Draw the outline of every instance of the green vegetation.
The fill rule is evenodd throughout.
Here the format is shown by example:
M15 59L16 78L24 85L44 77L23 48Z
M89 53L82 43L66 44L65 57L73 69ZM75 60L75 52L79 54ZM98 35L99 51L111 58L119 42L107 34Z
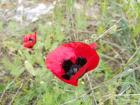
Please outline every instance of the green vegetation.
M39 20L26 26L11 20L5 24L1 19L0 24L0 91L0 104L3 105L140 105L140 45L140 0L77 0L81 4L77 10L76 0L62 0L56 6L53 13L48 16L44 16ZM67 84L61 81L52 75L50 71L48 71L44 63L44 58L49 51L51 51L61 44L66 42L70 42L73 41L80 41L84 42L89 43L96 41L98 46L98 51L101 58L99 66L94 71L89 73L85 75L80 79L78 87L74 87ZM38 31L38 39L37 43L33 50L29 52L29 51L23 48L21 43L24 35L35 32L33 31ZM51 21L51 25L47 24Z

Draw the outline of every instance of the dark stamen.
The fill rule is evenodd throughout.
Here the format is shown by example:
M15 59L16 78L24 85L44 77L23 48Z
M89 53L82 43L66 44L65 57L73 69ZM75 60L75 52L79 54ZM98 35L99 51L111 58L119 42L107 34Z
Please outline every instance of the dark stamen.
M76 64L81 66L81 67L85 65L87 61L86 59L82 57L78 57L76 61Z
M62 65L63 68L65 72L66 73L63 75L61 76L67 80L70 80L71 77L78 72L80 68L86 64L87 60L86 59L82 57L78 57L76 60L76 64L73 64L71 60L65 60Z
M29 41L31 42L35 41L31 38L29 38Z
M80 66L76 64L75 64L71 66L68 72L65 73L62 77L68 80L72 77L71 76L75 74L80 68Z
M67 80L70 80L70 76L66 74L65 74L61 76L63 77L63 78Z
M62 68L66 71L64 72L68 72L71 67L73 64L71 60L65 60L62 65Z

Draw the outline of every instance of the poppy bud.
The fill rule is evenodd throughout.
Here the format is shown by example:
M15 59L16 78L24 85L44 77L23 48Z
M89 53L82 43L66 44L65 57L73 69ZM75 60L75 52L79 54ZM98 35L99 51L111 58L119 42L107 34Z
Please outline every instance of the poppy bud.
M33 34L29 34L25 36L24 35L23 42L23 46L26 48L33 48L36 43L37 32L36 34L36 32Z
M91 48L96 50L97 48L97 44L96 43L92 43L90 44L89 44Z
M96 68L99 62L99 57L95 49L94 51L93 49L90 45L80 42L72 42L70 43L64 44L57 48L46 56L45 63L48 69L56 76L63 81L67 83L72 85L77 86L78 82L78 79L82 76L89 71L90 71Z

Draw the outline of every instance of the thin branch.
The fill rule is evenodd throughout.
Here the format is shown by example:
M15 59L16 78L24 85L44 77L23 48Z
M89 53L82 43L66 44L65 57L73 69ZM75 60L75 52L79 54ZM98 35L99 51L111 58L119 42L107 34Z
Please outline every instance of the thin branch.
M93 100L94 100L93 105L97 105L97 101L95 95L93 94L95 94L94 90L92 90ZM90 88L91 90L93 88L90 78L88 74L86 74L88 82L89 82Z
M120 22L121 18L115 23L115 24L108 29L98 37L94 40L95 42L105 36L108 32L112 31L113 28L117 26L115 25L118 24Z
M23 81L20 86L17 90L11 101L10 101L8 105L12 105L13 102L17 95L20 91L20 90L22 87L24 83Z

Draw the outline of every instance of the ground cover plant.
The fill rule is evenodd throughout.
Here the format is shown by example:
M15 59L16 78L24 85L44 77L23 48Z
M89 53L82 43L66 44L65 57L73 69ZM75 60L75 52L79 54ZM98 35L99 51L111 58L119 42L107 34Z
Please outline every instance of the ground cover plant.
M0 69L0 104L3 105L72 105L70 104L77 105L140 105L140 43L140 0L61 0L57 1L55 6L51 13L42 15L39 19L33 22L29 22L25 21L25 17L22 17L22 21L18 22L15 20L6 16L11 16L10 13L14 11L17 7L17 1L12 2L9 0L6 1L2 0L0 3ZM100 56L100 63L96 69L92 72L90 72L85 75L80 79L78 87L71 86L63 82L58 79L46 68L44 60L46 55L53 50L63 43L72 42L75 41L80 41L88 44L93 42L97 43L97 50ZM35 33L33 32L37 32L37 42L33 49L25 49L22 43L23 37L28 34ZM25 3L29 3L29 5L35 5L41 2L45 4L48 3L52 3L56 0L43 0L39 1L35 0L31 0L30 2L25 0ZM5 9L5 12L1 11Z

